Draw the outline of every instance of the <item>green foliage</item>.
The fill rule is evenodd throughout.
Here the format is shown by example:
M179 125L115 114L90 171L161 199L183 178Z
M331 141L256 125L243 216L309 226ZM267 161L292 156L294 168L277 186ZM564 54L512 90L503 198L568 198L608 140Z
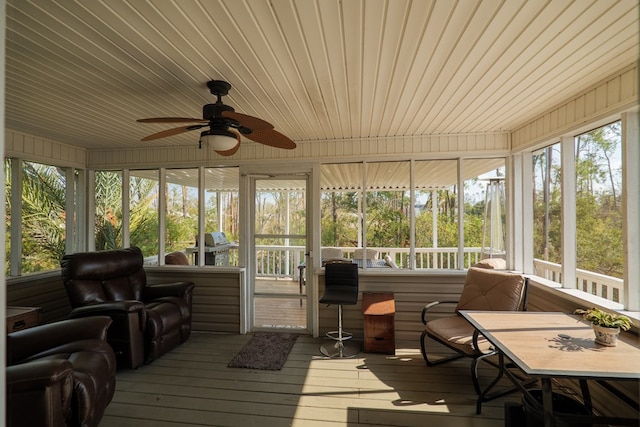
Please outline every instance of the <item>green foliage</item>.
M576 195L576 215L575 219L577 268L619 278L623 278L623 222L621 204L621 168L619 158L620 133L621 125L619 121L579 136L575 141ZM561 172L556 145L549 150L546 149L533 156L535 173L537 178L534 182L534 256L562 265L562 209ZM548 182L548 202L544 198L545 178ZM552 154L557 160L549 159ZM546 225L545 218L548 218L548 229Z
M623 274L623 261L624 257L622 243L622 210L611 210L602 205L601 201L591 195L586 195L577 199L576 224L578 228L577 239L577 263L580 268L610 276L622 278Z
M366 229L368 246L409 247L409 198L407 192L393 191L379 191L377 192L368 192L366 201L367 211L367 224Z
M108 250L122 247L122 182L121 173L108 171L96 171L95 176L95 242L97 250Z
M483 217L483 210L479 213L481 214L465 213L464 218L464 238L465 246L470 247L482 247ZM484 203L479 203L479 205L484 205ZM457 246L457 243L452 246Z
M367 192L366 206L367 210L367 245L371 247L409 247L410 235L410 198L408 192L394 191ZM358 210L357 193L325 192L322 196L322 246L357 246L358 238L358 230L357 223L360 217ZM458 230L456 208L456 193L448 190L438 190L437 222L439 247L458 247ZM464 217L465 245L479 247L482 243L482 217L484 210L484 201L474 204L467 204ZM425 207L416 214L415 222L416 234L416 247L433 247L433 238L432 204L430 194L427 194Z
M534 180L533 220L534 238L534 256L540 259L560 264L562 260L562 248L561 244L562 228L561 168L558 162L560 155L560 150L558 146L552 146L533 156L533 168L538 180ZM548 203L545 199L545 186L549 188Z
M633 324L629 318L623 315L606 312L594 307L595 308L583 309L576 309L573 314L580 314L585 319L596 325L609 328L619 328L626 331L630 329Z
M54 269L59 267L59 262L65 251L65 236L66 223L65 200L65 177L55 167L27 162L23 162L22 203L22 274L27 273ZM7 199L7 208L10 213L10 199ZM8 181L9 188L10 192L10 181Z
M157 211L158 181L156 180L141 178L132 176L130 180L130 198L131 202L130 217L130 237L131 245L139 247L144 255L156 254L158 251L158 215Z
M358 193L354 192L327 192L322 194L321 223L321 246L357 246L358 238L358 227L359 215L357 212L358 203L357 201Z

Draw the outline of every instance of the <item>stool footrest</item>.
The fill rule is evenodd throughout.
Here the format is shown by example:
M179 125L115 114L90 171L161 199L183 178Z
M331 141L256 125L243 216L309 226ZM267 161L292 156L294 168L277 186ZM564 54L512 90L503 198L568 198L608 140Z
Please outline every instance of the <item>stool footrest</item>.
M345 342L343 341L329 341L331 342L326 342L321 345L320 350L322 354L330 358L351 358L360 353L361 347L358 343L350 341Z
M353 335L352 334L348 332L342 331L342 338L340 338L340 331L330 331L326 333L327 337L333 340L339 341L343 341L351 339Z

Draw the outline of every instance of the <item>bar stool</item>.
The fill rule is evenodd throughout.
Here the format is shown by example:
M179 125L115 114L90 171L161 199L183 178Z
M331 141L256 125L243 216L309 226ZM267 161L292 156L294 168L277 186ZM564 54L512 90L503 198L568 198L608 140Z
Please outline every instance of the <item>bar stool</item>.
M349 358L354 356L360 352L360 345L348 340L352 339L352 334L343 330L343 305L356 305L358 298L358 265L350 262L328 262L325 266L325 293L320 297L319 302L327 305L338 304L338 330L329 332L325 335L335 342L330 341L321 345L320 349L321 353L330 358Z

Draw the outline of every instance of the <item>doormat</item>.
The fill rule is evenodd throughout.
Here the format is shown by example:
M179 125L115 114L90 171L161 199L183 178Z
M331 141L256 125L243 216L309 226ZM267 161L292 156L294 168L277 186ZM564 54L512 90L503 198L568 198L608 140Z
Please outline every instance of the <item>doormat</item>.
M288 333L277 333L259 332L254 334L247 344L235 355L228 365L228 367L235 368L244 368L266 370L280 370L286 361L289 353L299 335Z

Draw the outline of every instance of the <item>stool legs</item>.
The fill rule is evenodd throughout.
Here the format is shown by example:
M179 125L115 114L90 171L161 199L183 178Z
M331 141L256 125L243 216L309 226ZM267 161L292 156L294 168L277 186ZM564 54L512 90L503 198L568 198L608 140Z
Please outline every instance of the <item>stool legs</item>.
M343 305L338 305L338 330L327 332L327 337L336 342L327 342L321 345L320 350L323 355L332 358L351 358L360 352L360 346L356 343L349 341L352 337L352 334L343 330Z

